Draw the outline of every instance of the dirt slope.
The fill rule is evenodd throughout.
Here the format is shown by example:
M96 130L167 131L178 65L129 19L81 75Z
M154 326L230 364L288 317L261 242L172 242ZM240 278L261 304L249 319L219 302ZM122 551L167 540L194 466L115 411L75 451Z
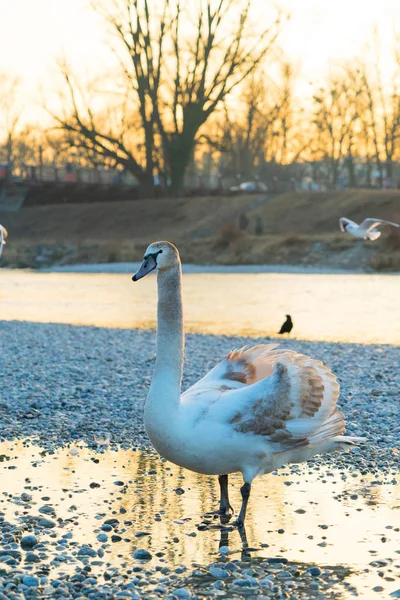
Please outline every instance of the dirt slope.
M82 204L64 204L49 206L25 207L16 215L5 214L0 216L1 221L9 230L9 243L1 263L22 266L37 266L54 262L102 262L138 259L147 243L156 239L168 239L178 243L185 261L232 263L304 262L332 264L340 263L350 267L362 266L392 270L400 267L400 234L397 230L385 231L378 243L365 245L355 252L355 240L339 232L338 220L342 215L359 222L366 217L377 217L400 222L400 191L354 190L339 192L305 192L258 196L208 197L123 201ZM240 213L245 213L248 219L248 227L244 232L237 230ZM255 235L256 218L262 219L263 235Z

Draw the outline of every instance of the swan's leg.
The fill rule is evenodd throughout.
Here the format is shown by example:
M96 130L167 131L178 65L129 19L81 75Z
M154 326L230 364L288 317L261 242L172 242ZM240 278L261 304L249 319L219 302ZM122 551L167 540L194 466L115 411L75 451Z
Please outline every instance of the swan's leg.
M228 474L218 476L218 479L220 487L220 511L219 509L220 514L228 514L230 509L234 512L229 502L228 485Z
M250 495L251 487L250 483L246 483L240 489L242 497L242 504L241 509L239 515L234 524L239 527L243 527L245 519L247 506Z

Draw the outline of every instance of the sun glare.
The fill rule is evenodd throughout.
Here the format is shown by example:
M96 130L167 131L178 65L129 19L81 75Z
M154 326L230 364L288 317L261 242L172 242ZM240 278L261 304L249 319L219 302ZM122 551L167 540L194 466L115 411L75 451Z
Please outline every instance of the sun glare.
M65 56L73 70L83 77L106 72L115 64L115 58L110 49L110 39L100 18L91 8L89 0L71 0L67 3L54 2L54 0L20 0L12 3L8 0L0 0L2 31L0 38L0 72L6 72L20 78L25 101L31 116L36 112L40 115L40 88L47 90L55 89L56 60ZM396 21L400 21L400 3L396 0L367 1L361 0L338 0L331 2L316 0L280 0L276 3L266 4L266 0L254 0L253 12L266 20L276 5L292 16L280 36L280 44L285 57L295 64L299 73L299 88L301 96L306 94L309 83L316 84L326 76L330 64L347 61L366 52L367 46L373 44L375 28L377 30L384 78L389 79L392 69L392 51Z

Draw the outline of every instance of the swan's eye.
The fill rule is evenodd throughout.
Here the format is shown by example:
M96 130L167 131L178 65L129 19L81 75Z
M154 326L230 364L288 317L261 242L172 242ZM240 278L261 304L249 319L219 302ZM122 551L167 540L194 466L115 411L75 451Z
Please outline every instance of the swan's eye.
M163 249L161 249L160 248L159 253L163 253Z

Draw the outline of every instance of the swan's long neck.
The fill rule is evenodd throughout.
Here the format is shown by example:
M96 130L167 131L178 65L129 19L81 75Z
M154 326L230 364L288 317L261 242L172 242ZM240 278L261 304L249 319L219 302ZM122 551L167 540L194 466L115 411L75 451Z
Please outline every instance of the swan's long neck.
M179 262L175 267L159 271L157 276L158 292L157 350L156 362L153 377L153 383L162 380L163 384L167 383L170 393L177 393L177 400L179 400L183 362L183 354L184 342L181 285L181 266Z

